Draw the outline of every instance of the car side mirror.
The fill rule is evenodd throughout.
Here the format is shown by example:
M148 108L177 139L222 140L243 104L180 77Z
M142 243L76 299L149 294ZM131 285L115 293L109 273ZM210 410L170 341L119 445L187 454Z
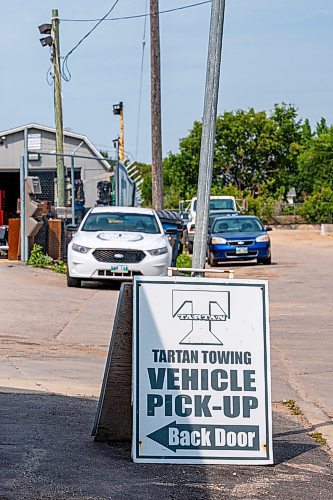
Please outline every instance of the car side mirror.
M75 232L78 230L79 225L77 224L70 224L66 225L65 229L68 231Z
M274 229L272 227L268 226L264 228L266 229L264 230L268 231L272 231Z

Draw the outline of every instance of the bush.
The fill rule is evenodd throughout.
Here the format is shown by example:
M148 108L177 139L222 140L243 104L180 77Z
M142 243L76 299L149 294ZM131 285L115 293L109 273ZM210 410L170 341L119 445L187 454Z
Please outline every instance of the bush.
M247 199L248 205L248 209L247 211L248 215L254 215L258 217L265 223L268 223L272 217L274 208L276 201L270 197L266 196L261 196L257 198L249 197Z
M192 266L192 259L188 254L182 253L184 254L180 254L177 258L176 265L177 268L191 268Z
M297 211L299 215L303 216L306 221L312 223L332 223L333 207L333 190L328 187L324 187L313 195L308 198L308 199Z

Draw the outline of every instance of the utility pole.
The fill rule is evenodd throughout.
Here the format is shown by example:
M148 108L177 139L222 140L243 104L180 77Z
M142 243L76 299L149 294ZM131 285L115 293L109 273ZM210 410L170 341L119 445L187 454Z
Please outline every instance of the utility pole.
M222 47L223 30L225 6L225 0L212 0L209 41L205 92L201 144L199 170L196 226L194 238L193 268L203 269L205 265L207 245L207 237L210 197L212 177L215 140L217 108Z
M52 23L53 45L53 57L54 79L54 107L56 136L56 152L60 156L56 156L57 172L57 200L58 206L62 207L65 206L65 178L64 157L60 155L64 154L63 145L63 122L62 105L61 82L60 55L59 26L59 21L58 10L52 10Z
M115 115L119 115L120 117L120 127L119 146L119 160L123 162L124 162L125 158L124 137L124 106L122 101L121 100L118 104L114 104L113 107L113 114Z
M114 169L114 176L115 202L115 206L119 206L120 204L120 197L121 193L120 192L120 183L119 174L120 174L119 170L120 152L120 142L119 135L117 138L113 140L113 145L116 150L116 155L117 155L115 168Z
M151 124L152 146L152 205L154 209L159 210L163 209L163 186L162 163L162 146L161 123L161 111L160 54L159 18L159 4L158 0L150 0L150 34L151 56Z

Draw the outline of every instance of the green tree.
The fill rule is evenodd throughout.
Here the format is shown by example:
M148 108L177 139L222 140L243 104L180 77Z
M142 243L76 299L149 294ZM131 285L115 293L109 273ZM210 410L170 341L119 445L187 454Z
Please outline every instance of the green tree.
M317 122L315 131L317 136L319 136L328 132L329 130L326 120L324 117L322 117L319 122Z
M259 192L259 188L264 182L273 193L284 187L288 187L294 183L294 178L297 172L297 157L301 150L302 138L304 134L301 123L297 118L297 109L289 104L275 105L273 112L269 116L263 111L257 112L252 108L247 111L239 110L232 112L226 112L221 116L217 116L216 129L216 140L212 186L213 192L221 192L224 186L233 185L239 190L255 194ZM188 136L180 140L178 154L170 153L163 166L167 169L171 187L174 193L179 193L181 198L189 198L196 194L197 190L202 124L196 120Z
M311 194L317 191L323 187L328 187L333 189L333 127L330 127L326 133L322 133L317 137L313 137L309 142L307 148L303 150L298 159L298 171L297 182L298 188L306 194Z
M303 216L308 222L313 222L332 223L333 211L333 190L328 187L323 187L314 194L308 198L308 199L299 209L299 214Z

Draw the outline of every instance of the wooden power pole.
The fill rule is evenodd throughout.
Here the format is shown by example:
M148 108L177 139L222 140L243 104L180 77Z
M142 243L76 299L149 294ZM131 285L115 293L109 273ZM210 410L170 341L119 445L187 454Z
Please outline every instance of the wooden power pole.
M54 107L56 136L56 154L63 154L64 151L63 146L63 122L62 105L61 82L60 57L59 25L58 10L52 10L52 22L53 44L53 57L54 79ZM65 181L64 156L56 156L57 172L57 204L61 207L65 206Z
M159 24L159 4L158 0L150 0L150 34L151 56L151 125L152 147L152 205L154 209L159 210L163 209L163 186L162 163L162 145L161 122L161 105L160 60L160 47Z

